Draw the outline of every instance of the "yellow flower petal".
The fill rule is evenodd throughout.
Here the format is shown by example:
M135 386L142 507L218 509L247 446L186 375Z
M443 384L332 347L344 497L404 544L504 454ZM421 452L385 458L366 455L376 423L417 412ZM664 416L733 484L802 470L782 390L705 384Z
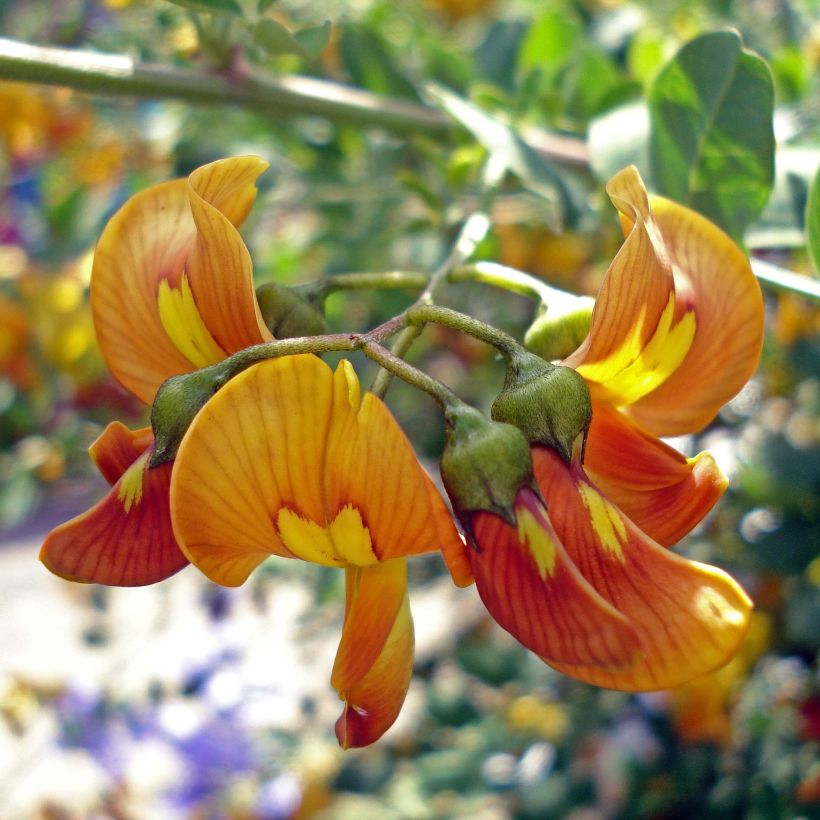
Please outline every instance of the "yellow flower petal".
M255 157L224 159L193 172L189 180L177 180L156 185L132 197L109 221L97 245L92 272L91 304L99 345L112 372L121 383L148 404L152 401L159 384L172 375L188 372L252 344L269 339L256 304L249 256L235 227L243 219L255 196L255 179L267 165Z
M367 566L377 561L434 550L459 541L452 519L440 496L434 493L406 438L383 403L370 393L362 397L352 367L343 361L334 373L317 357L304 355L264 361L234 378L208 402L194 420L179 449L173 473L171 507L176 535L188 557L211 579L230 586L242 583L253 568L269 554L296 557L332 566Z

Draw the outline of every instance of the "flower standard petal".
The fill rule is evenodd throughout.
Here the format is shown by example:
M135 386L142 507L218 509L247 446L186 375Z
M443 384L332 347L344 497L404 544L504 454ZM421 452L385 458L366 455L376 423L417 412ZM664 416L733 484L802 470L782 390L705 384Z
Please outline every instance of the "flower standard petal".
M68 580L117 586L139 586L161 581L183 568L188 562L177 545L172 532L168 502L171 467L169 463L150 470L147 465L151 453L150 449L139 456L117 479L108 495L88 511L56 528L47 536L40 553L40 558L49 570Z
M598 593L627 618L639 636L642 659L623 671L591 666L548 662L562 672L600 686L631 691L645 691L675 687L722 665L734 654L748 628L752 603L733 579L719 569L682 558L655 543L639 529L595 487L578 467L568 467L557 454L544 447L533 448L535 476L548 503L553 524L575 565Z
M302 355L269 360L246 370L227 384L200 410L183 441L175 462L171 494L172 515L178 539L193 562L214 581L230 585L241 584L256 565L271 553L333 566L369 566L381 560L438 549L444 539L459 538L442 499L431 494L428 481L398 425L380 401L368 393L362 400L352 367L343 362L335 373L316 356Z
M606 187L620 214L626 240L609 269L594 308L590 333L584 343L563 362L577 369L589 383L594 395L622 409L658 436L700 431L751 376L759 359L763 332L763 305L759 286L743 253L723 232L697 213L660 197L649 197L634 166L617 174Z
M636 402L630 409L630 414L658 435L676 435L700 430L712 420L720 408L738 392L755 371L762 349L764 310L761 290L747 258L728 236L699 214L661 197L651 199L655 219L672 262L678 301L688 302L695 314L697 329L685 359L659 387Z
M600 666L607 668L627 667L635 660L639 642L635 631L626 618L602 598L577 570L553 528L542 504L530 489L520 490L515 502L516 528L493 513L480 512L472 516L473 532L479 549L470 551L472 569L480 596L495 620L529 649L553 661Z
M675 543L692 530L703 518L726 490L728 483L708 452L687 459L673 448L645 431L612 406L602 402L593 402L593 416L585 447L584 468L600 490L628 516L640 529L657 542L667 546Z
M225 354L245 346L223 348L213 335L196 301L200 293L209 293L230 281L231 309L244 316L257 310L244 247L231 219L242 220L255 193L254 180L266 165L253 157L223 160L199 170L197 199L201 209L224 210L224 222L214 218L202 219L202 230L210 235L204 240L218 250L220 262L232 267L195 266L188 270L189 257L201 233L192 213L189 194L192 187L188 180L177 180L156 185L132 197L109 221L97 245L92 273L91 304L99 345L112 372L123 385L147 403L151 402L158 386L167 378L222 359ZM248 325L246 345L268 339L255 323ZM218 335L223 328L210 309L207 315ZM206 277L218 278L215 284L204 283ZM227 341L235 341L235 334L225 333Z
M393 724L403 704L412 673L414 640L406 583L406 560L396 559L365 568L350 568L346 570L347 603L343 630L330 681L346 705L336 724L336 735L343 748L361 747L374 742Z

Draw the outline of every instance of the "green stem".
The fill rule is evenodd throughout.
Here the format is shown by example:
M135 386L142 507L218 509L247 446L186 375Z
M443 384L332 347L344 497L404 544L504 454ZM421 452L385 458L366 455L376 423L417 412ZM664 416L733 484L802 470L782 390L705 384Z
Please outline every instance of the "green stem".
M397 289L422 290L427 286L430 276L421 272L413 272L393 271L381 273L374 272L346 273L329 276L309 285L322 299L333 293L342 290L384 289Z
M496 348L503 357L509 363L514 356L522 352L523 348L513 337L493 326L465 314L448 308L435 305L420 305L409 308L406 314L407 320L411 326L433 323L449 327L474 337Z
M483 209L472 214L464 223L448 256L430 278L426 286L412 307L432 304L438 292L445 283L450 272L459 267L474 253L477 246L490 228L490 221ZM406 326L399 334L391 347L392 354L400 358L406 355L416 338L422 333L424 323ZM378 372L371 388L372 392L380 397L384 396L390 384L391 374L388 370L383 369ZM484 199L490 194L485 188Z
M423 133L440 136L456 132L451 119L443 112L420 104L396 100L335 82L294 75L275 77L238 63L229 78L166 66L138 63L129 56L34 45L0 37L0 78L68 87L96 94L121 95L132 97L181 99L194 104L225 104L236 105L270 117L309 115L323 116L333 121L387 128L400 134ZM533 129L525 135L529 146L554 162L583 167L588 162L582 141Z
M228 380L254 364L268 359L305 353L320 354L331 352L345 352L360 351L396 376L429 394L444 408L460 401L453 391L427 374L399 358L381 344L380 340L394 332L399 322L404 323L404 317L392 320L365 334L352 333L330 334L322 336L300 337L263 343L242 350L225 360L221 365Z
M369 358L376 362L386 371L425 392L438 402L446 412L465 403L447 386L415 367L409 364L394 352L375 342L367 341L361 347L362 352Z

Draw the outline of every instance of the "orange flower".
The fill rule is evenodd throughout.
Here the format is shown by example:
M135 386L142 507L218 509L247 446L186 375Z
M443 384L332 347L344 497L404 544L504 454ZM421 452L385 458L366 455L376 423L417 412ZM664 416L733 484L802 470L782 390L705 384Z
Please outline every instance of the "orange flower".
M272 338L262 320L255 297L250 257L235 227L244 220L256 196L255 180L267 165L256 157L221 160L195 170L188 179L162 183L132 197L107 224L96 249L91 281L91 302L94 324L101 351L116 379L149 405L161 383L169 377L216 363L231 353ZM114 486L97 506L50 532L39 555L50 571L70 580L128 586L153 583L171 575L188 563L174 540L167 503L171 464L147 470L154 443L150 427L132 432L115 421L92 446L91 455L104 477Z
M413 632L406 587L406 557L450 546L459 540L448 510L414 456L410 444L383 403L372 394L362 395L352 366L344 360L333 373L318 357L302 355L264 361L239 374L213 396L196 416L179 449L171 478L171 511L175 535L186 557L216 584L241 585L256 566L271 555L346 569L346 607L343 631L331 679L346 707L336 726L337 737L344 748L372 743L393 723L402 705L412 670Z
M690 210L658 198L649 199L635 168L617 174L607 189L620 214L628 237L609 270L594 308L590 335L564 363L582 374L592 397L592 420L583 448L581 437L566 462L555 449L536 443L532 446L534 476L541 498L526 485L519 489L508 521L490 511L471 511L465 524L475 537L476 548L444 555L456 581L463 581L468 562L480 595L493 617L523 644L561 672L594 684L633 692L677 687L724 664L737 651L750 623L751 601L725 572L683 558L663 548L680 539L698 523L726 489L726 481L708 453L688 460L656 436L698 431L752 374L760 354L763 326L761 295L746 258L723 233Z
M588 384L592 399L592 424L586 442L584 467L600 489L650 537L665 545L677 542L702 519L726 489L727 483L708 452L687 459L657 438L696 432L711 422L720 408L739 391L757 367L763 338L763 305L760 289L744 254L723 232L693 211L660 197L649 197L635 167L629 167L614 177L606 189L620 214L626 240L609 269L595 303L590 333L581 346L562 363L577 369Z

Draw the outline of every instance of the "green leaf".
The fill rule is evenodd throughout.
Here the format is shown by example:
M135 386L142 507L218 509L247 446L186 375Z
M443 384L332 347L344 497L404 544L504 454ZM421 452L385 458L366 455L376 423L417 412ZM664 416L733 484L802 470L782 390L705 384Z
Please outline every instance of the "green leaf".
M258 0L257 8L257 12L260 14L264 13L267 9L271 7L278 0Z
M806 235L808 251L816 272L820 275L820 166L818 166L811 188L807 204L805 217Z
M580 212L563 177L546 159L527 144L513 128L497 120L471 103L440 86L430 84L427 90L446 111L478 140L492 156L520 179L523 185L533 192L552 201L558 196L563 216L568 225L572 225L577 221Z
M293 36L306 56L311 60L315 60L320 57L327 45L330 37L331 29L331 22L327 20L318 25L305 28L295 32Z
M357 85L377 93L418 100L418 94L415 87L396 65L388 49L376 34L361 25L350 24L343 27L340 44L343 64Z
M243 15L242 9L235 0L168 0L168 2L200 12L220 13L236 15Z
M735 31L720 31L701 36L685 45L657 77L649 93L650 122L650 158L653 178L662 193L697 210L722 227L736 239L740 239L746 226L762 212L770 193L774 177L773 88L771 75L765 61L742 47L740 36Z
M539 69L552 78L557 71L571 59L580 37L580 25L564 13L553 10L546 13L529 29L521 45L518 56L518 66L525 71Z
M279 22L269 18L264 18L258 22L253 31L253 42L262 48L269 54L275 56L283 54L290 54L303 55L303 49L293 34Z

